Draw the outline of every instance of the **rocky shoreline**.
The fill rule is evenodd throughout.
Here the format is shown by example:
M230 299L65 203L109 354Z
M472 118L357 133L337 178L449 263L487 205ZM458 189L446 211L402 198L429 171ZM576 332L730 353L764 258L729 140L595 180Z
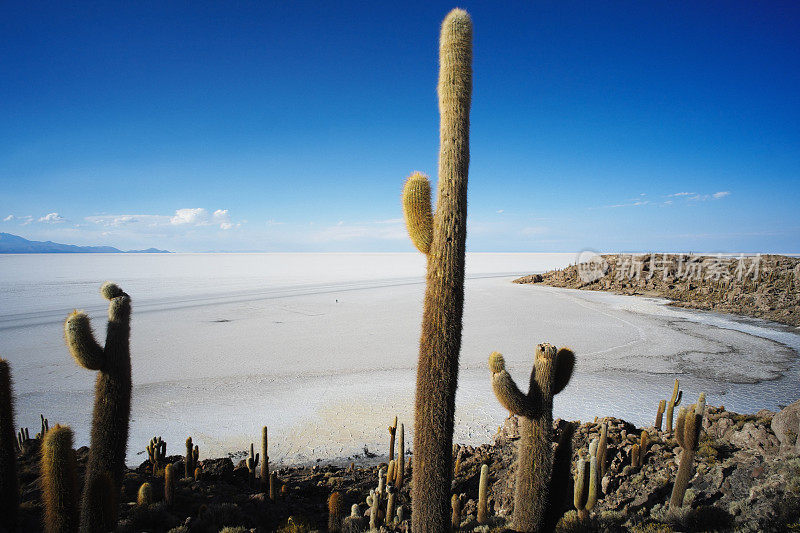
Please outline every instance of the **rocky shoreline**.
M621 419L608 417L584 424L557 419L553 426L553 440L568 428L572 429L572 464L587 454L589 440L599 435L603 423L608 429L607 469L601 485L602 493L587 522L579 522L572 506L572 481L563 501L565 514L557 531L785 531L800 528L800 445L797 436L800 425L800 400L778 413L762 411L750 416L726 411L723 407L707 406L695 466L681 515L669 515L666 511L681 449L672 434L652 428L637 428ZM172 505L165 504L163 468L155 474L149 461L125 473L120 503L119 532L217 532L227 527L229 531L326 531L328 526L328 499L337 492L348 512L357 504L357 518L347 519L345 531L368 531L370 510L365 501L378 484L379 471L388 465L338 467L322 463L309 467L279 468L273 501L250 476L245 459L236 464L229 458L200 460L197 478L178 480ZM513 507L514 460L518 429L518 418L511 416L500 426L493 444L460 447L458 471L453 482L453 494L464 494L460 524L461 531L507 531ZM41 531L42 512L39 482L39 439L29 439L20 455L21 531ZM406 482L395 494L396 507L404 518L380 527L382 531L409 531L411 454L407 454ZM489 465L489 523L477 524L478 483L482 464ZM646 431L650 440L641 466L632 466L633 446L641 442L641 432ZM152 485L151 501L137 503L137 496L143 483ZM86 447L77 450L79 477L83 477L88 451ZM183 473L184 457L172 455L165 460Z
M522 284L537 283L557 287L606 291L627 295L640 295L670 299L675 306L741 315L769 320L793 326L800 326L800 258L777 255L765 255L736 257L675 254L607 254L603 255L589 255L575 265L562 269L520 277L513 282Z

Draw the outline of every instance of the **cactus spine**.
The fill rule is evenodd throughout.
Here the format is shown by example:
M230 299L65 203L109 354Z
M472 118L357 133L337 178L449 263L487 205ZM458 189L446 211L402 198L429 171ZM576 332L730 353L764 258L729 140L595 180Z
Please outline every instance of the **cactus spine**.
M679 390L679 380L675 378L673 393L667 407L666 431L669 433L673 431L673 416L674 408L680 404L682 397L682 390Z
M0 358L0 528L6 528L12 530L16 519L19 503L19 491L16 467L16 453L14 415L14 409L10 366L7 360ZM24 448L24 441L20 446Z
M658 431L662 431L662 421L663 415L665 411L666 405L666 400L660 400L658 408L654 426Z
M404 186L403 201L408 229L414 243L427 257L427 274L416 388L414 450L417 459L413 470L412 527L416 533L445 531L449 525L448 504L452 474L452 441L462 324L467 206L467 181L469 161L469 117L472 83L472 23L468 14L460 9L453 9L442 22L440 41L440 67L438 89L440 116L440 143L437 209L434 217L430 216L430 190L423 175L412 176ZM430 235L430 246L424 244Z
M705 406L705 395L701 393L699 402L694 409L680 409L676 423L676 429L675 436L682 450L678 470L670 499L669 508L672 513L683 505L684 496L693 472L695 455L697 450Z
M131 399L131 368L129 343L130 333L131 299L117 284L106 282L101 287L101 295L109 301L107 330L105 345L102 349L94 338L89 318L84 312L76 311L69 315L64 325L66 342L72 356L78 364L87 369L98 370L95 387L95 398L89 455L82 497L81 531L107 531L115 528L118 512L116 503L125 466Z
M480 472L479 489L479 493L477 513L477 522L480 524L486 524L488 521L488 505L487 501L488 485L488 473L489 469L487 464L482 464Z
M167 506L171 506L174 502L175 488L175 467L171 464L166 464L164 474L165 475L164 496L164 500Z
M269 467L268 444L268 430L267 426L263 426L262 431L262 445L261 454L262 458L261 471L261 488L262 492L267 493L269 492Z
M185 471L185 478L190 478L192 477L197 466L199 455L199 447L196 445L193 446L192 438L188 437L186 441Z
M328 503L328 509L329 513L328 520L328 532L337 532L341 531L342 523L344 516L345 508L343 499L340 492L334 492L329 496Z
M73 434L71 428L57 424L45 433L42 444L40 469L41 473L42 499L44 510L44 528L47 533L69 533L77 531L79 523L77 467L75 452L73 448Z
M536 348L535 357L528 394L521 392L505 368L503 356L495 351L489 358L493 389L498 400L510 412L520 417L520 438L517 451L517 474L515 489L513 522L515 530L525 532L541 531L550 518L550 514L559 503L549 495L553 462L553 454L551 444L553 397L568 384L574 367L575 357L569 349L563 348L557 351L551 344L539 344Z

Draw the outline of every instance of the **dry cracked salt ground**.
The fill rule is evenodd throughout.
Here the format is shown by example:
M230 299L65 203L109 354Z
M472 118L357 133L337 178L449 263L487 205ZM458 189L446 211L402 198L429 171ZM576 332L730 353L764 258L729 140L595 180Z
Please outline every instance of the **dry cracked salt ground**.
M77 446L88 444L93 375L73 364L62 342L61 320L75 306L89 310L100 339L105 327L105 306L97 291L102 280L114 279L134 297L132 348L135 386L128 463L139 464L149 437L162 435L173 453L181 453L183 440L191 434L206 458L241 450L259 438L261 425L270 425L271 461L288 463L347 457L368 450L385 452L386 425L396 412L407 425L407 442L411 442L414 376L423 292L424 260L417 254L180 254L160 256L9 256L0 258L0 352L13 363L19 423L36 428L40 411L52 420L74 426ZM472 444L487 443L507 415L492 395L485 361L492 350L504 352L513 377L524 384L530 371L534 343L545 341L574 348L579 362L570 386L556 398L554 416L575 420L613 415L642 426L651 423L659 399L667 397L677 374L688 403L704 390L710 403L743 413L772 408L797 400L799 334L796 329L759 321L665 307L662 300L509 283L514 275L566 265L572 254L474 254L469 257L455 441Z

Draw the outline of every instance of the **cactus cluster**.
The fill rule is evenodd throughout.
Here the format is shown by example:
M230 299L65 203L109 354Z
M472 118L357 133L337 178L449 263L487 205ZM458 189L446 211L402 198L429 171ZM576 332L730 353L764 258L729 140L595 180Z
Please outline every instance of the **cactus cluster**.
M41 428L40 433L36 433L36 440L42 440L49 429L49 420L42 415L44 414L40 414L40 418Z
M164 461L166 457L166 442L160 437L153 437L146 448L148 454L148 458L152 468L153 475L156 475L161 465Z
M503 356L495 351L489 358L489 367L492 373L492 386L497 399L509 411L520 418L520 438L517 446L517 472L514 501L513 523L515 530L525 532L542 531L546 524L556 524L566 496L563 492L551 493L551 485L559 483L558 477L569 477L567 472L553 472L554 457L551 444L553 396L564 389L571 379L576 357L571 350L564 348L558 350L550 344L540 344L536 347L528 394L521 391L506 370Z
M417 375L414 442L415 466L413 470L412 527L417 533L445 531L450 525L448 504L452 474L452 442L462 323L467 206L467 181L469 162L469 117L472 87L472 21L464 10L454 9L443 20L440 37L440 67L438 89L440 117L440 142L437 207L432 216L430 186L425 176L416 172L406 181L403 192L403 206L408 232L415 246L427 256L426 286Z
M66 343L72 356L79 365L87 369L98 371L95 386L95 398L90 447L82 499L81 531L107 531L113 529L117 520L118 509L116 503L125 466L131 399L131 367L129 343L130 332L131 298L115 284L106 282L101 288L101 294L109 301L108 318L105 346L101 347L94 338L89 318L84 312L76 311L69 315L64 326Z

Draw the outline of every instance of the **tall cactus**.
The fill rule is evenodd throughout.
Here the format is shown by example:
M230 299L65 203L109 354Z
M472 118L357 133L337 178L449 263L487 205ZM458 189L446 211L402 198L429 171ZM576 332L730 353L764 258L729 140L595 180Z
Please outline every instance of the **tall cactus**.
M417 374L414 443L415 460L413 469L412 528L419 533L445 531L449 526L449 499L452 474L452 441L462 324L467 206L467 181L469 161L469 117L472 83L472 22L465 10L453 9L442 22L440 41L440 67L438 89L440 116L440 142L437 207L435 216L431 216L430 186L421 174L413 174L404 185L403 200L405 216L410 236L419 250L427 255L427 278Z
M673 416L674 408L680 404L682 397L682 390L679 389L679 381L676 377L674 384L673 392L670 400L667 406L666 432L671 433L673 429Z
M565 348L558 350L550 344L539 344L536 348L534 364L527 395L521 392L505 368L503 356L495 351L489 358L489 367L492 373L492 385L497 399L510 412L520 417L520 438L517 451L517 473L515 489L513 523L516 531L529 532L541 531L548 521L548 514L551 510L549 499L553 461L553 453L551 443L553 397L568 385L574 367L575 359L573 352Z
M131 399L131 367L129 343L130 332L131 298L115 284L106 281L101 288L101 294L109 301L107 329L105 347L101 347L94 338L89 318L84 312L76 311L69 315L64 325L66 342L72 356L78 364L89 370L98 370L95 387L95 398L90 447L82 499L81 531L107 531L115 527L118 511L116 505L108 505L110 495L116 501L124 471L128 434ZM110 478L112 495L105 494L103 487L107 487Z
M69 533L77 531L79 523L78 516L78 495L77 462L73 445L73 432L69 427L57 425L46 432L42 442L40 467L42 495L42 501L44 508L44 530L48 533Z
M5 528L12 530L16 519L19 503L19 489L16 468L16 446L12 384L10 366L7 360L0 359L0 530ZM20 442L20 447L24 450L24 443Z
M269 492L269 467L268 444L268 430L267 426L262 426L262 439L261 460L262 458L260 477L261 491L266 494Z
M654 426L660 432L662 428L662 421L663 415L665 411L666 405L666 400L660 400L658 408Z
M669 512L674 512L683 505L684 496L693 473L695 456L698 446L705 408L705 394L701 393L698 404L687 409L681 408L678 415L675 433L676 439L682 450L678 469L669 504Z
M488 505L487 501L488 487L488 472L489 468L487 464L483 464L480 471L479 486L479 493L477 513L477 519L478 524L486 524L488 521Z

